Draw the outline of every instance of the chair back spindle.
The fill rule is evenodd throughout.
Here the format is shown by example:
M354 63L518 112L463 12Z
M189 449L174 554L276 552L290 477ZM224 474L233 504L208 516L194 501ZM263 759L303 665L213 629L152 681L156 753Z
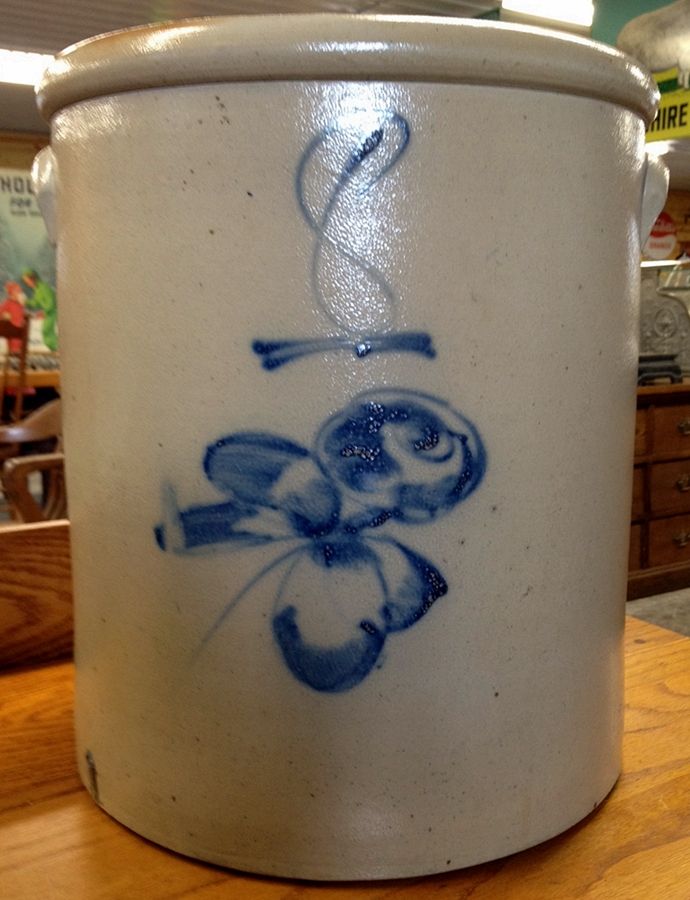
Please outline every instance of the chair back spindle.
M0 387L0 413L4 416L6 399L9 395L14 394L14 403L9 417L14 421L18 421L22 418L26 381L26 375L29 331L30 319L26 315L21 325L16 325L8 318L0 318L0 337L5 343L2 368L2 381ZM12 365L12 360L16 360L16 369ZM16 380L13 377L16 370Z

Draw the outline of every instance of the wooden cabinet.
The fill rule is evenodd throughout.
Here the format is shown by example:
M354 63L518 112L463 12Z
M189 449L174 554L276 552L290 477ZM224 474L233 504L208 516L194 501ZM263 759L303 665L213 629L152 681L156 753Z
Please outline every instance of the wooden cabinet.
M643 387L639 389L635 443L629 565L629 599L690 586L690 383L685 384Z

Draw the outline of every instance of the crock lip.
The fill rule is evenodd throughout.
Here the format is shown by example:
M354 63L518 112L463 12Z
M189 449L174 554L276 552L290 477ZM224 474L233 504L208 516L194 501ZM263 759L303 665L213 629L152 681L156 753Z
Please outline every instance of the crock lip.
M647 125L656 113L659 95L652 77L636 61L610 46L556 31L482 20L423 16L390 16L311 13L279 15L269 14L194 18L124 29L88 39L62 51L46 71L36 91L39 110L47 121L60 109L83 100L137 90L208 83L272 81L393 81L474 84L525 88L570 94L619 104L639 114Z

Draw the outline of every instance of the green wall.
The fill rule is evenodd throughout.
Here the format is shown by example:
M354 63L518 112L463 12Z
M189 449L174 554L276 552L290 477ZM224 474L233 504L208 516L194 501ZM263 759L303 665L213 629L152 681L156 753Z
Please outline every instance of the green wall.
M669 0L595 0L595 10L592 28L592 39L615 45L617 35L626 22L644 13L669 5Z

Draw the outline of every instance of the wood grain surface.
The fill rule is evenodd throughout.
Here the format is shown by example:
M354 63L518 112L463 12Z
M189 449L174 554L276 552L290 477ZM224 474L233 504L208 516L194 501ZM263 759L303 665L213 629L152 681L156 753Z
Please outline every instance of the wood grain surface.
M598 811L564 834L537 847L492 863L428 878L355 884L312 884L255 877L188 860L136 836L95 806L78 781L73 760L71 663L61 663L0 673L0 897L15 900L171 900L177 898L244 900L427 900L572 900L690 900L690 639L630 618L626 635L627 686L624 773L615 789Z
M0 131L0 166L24 170L27 175L30 170L36 153L48 143L49 137L42 134Z
M25 386L28 388L52 388L59 389L61 382L61 373L59 369L46 370L42 369L28 368L26 371ZM17 387L19 379L15 372L8 373L7 384L8 387Z
M69 537L69 522L62 520L53 522L5 527L0 528L0 639L0 668L13 665L59 658L72 655L72 590Z

